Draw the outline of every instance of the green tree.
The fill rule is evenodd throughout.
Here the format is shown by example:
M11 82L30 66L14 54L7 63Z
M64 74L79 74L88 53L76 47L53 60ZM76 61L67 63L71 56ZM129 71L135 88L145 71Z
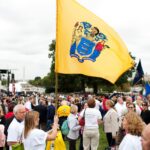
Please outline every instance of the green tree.
M41 77L35 77L35 79L34 80L30 80L29 83L35 86L42 86L42 81Z

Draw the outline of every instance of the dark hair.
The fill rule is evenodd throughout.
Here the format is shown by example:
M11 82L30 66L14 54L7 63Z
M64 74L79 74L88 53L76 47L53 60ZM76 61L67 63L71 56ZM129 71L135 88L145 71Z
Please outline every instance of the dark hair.
M9 112L13 112L13 109L15 105L13 103L9 103L8 106L8 110Z
M136 105L135 104L131 102L131 104L130 102L128 106L131 105L135 108L136 108Z
M95 35L98 35L99 33L99 29L96 27L93 28L98 31L97 32Z
M88 100L87 103L89 108L94 108L95 106L95 99L92 98Z
M148 106L148 101L147 103L146 101L142 103L142 105L147 106Z

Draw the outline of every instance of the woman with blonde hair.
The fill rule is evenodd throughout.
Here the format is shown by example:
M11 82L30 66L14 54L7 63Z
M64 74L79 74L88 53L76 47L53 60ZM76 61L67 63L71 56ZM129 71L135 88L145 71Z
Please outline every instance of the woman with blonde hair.
M126 114L123 120L123 127L125 130L126 134L119 146L119 150L142 150L141 142L141 138L142 130L143 130L145 125L143 121L142 120L139 115L138 115L134 112L130 112Z
M68 134L67 137L69 140L69 150L76 150L76 140L78 139L79 135L79 131L81 127L79 124L77 117L78 107L76 105L72 105L70 109L70 114L67 119L68 120L68 124L69 128L70 129Z
M36 111L31 111L27 113L25 117L25 124L24 133L24 137L23 141L25 150L44 150L46 146L46 141L53 140L56 138L58 125L58 117L55 117L54 120L54 124L52 129L52 133L50 134L47 133L49 132L46 132L40 129L37 129L37 127L39 123L39 113Z

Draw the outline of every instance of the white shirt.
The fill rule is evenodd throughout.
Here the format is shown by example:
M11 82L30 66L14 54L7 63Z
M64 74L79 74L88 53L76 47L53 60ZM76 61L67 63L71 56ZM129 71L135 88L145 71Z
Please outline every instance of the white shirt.
M32 110L31 103L32 102L28 101L25 103L25 108L27 108L30 112Z
M18 142L23 139L20 137L22 136L24 127L24 121L20 122L17 121L15 117L10 124L8 129L8 133L7 142ZM10 150L12 149L10 145L9 149L10 147Z
M85 124L84 128L91 129L97 129L98 127L98 119L102 119L102 117L100 111L95 108L86 108L85 113ZM81 117L83 117L84 111L84 109L80 114Z
M142 150L141 139L141 137L129 134L126 134L119 146L119 150Z
M118 133L119 127L119 117L117 112L112 108L108 110L103 119L104 123L104 129L105 133L112 133L112 136L116 136L117 131Z
M48 133L43 131L43 130L38 129L34 129L30 131L26 139L23 140L25 150L45 150L46 144L46 140Z
M139 115L141 115L141 109L140 108L136 103L135 107L136 105L136 113Z
M121 104L117 102L115 105L115 108L120 118L122 116L125 109L126 108L125 103Z
M100 110L101 103L99 103L101 102L95 99L96 104L95 102L95 108L99 110Z

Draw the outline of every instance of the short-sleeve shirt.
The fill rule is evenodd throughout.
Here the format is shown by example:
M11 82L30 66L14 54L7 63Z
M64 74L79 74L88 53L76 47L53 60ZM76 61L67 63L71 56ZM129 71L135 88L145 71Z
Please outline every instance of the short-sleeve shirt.
M97 129L98 127L98 119L102 119L102 117L100 111L95 108L86 108L85 113L85 124L84 128L87 129ZM83 117L84 113L84 109L80 114L81 117Z
M126 135L123 139L119 146L119 150L142 150L141 139L141 137L129 134L126 134Z
M46 144L46 140L48 133L43 131L43 130L38 129L34 129L32 130L31 130L27 136L27 138L25 139L23 139L24 146L25 150L45 150Z
M8 128L8 131L7 142L19 142L22 138L21 137L23 133L24 125L24 121L20 122L17 121L15 117L10 124ZM10 150L11 150L11 146L10 145Z

